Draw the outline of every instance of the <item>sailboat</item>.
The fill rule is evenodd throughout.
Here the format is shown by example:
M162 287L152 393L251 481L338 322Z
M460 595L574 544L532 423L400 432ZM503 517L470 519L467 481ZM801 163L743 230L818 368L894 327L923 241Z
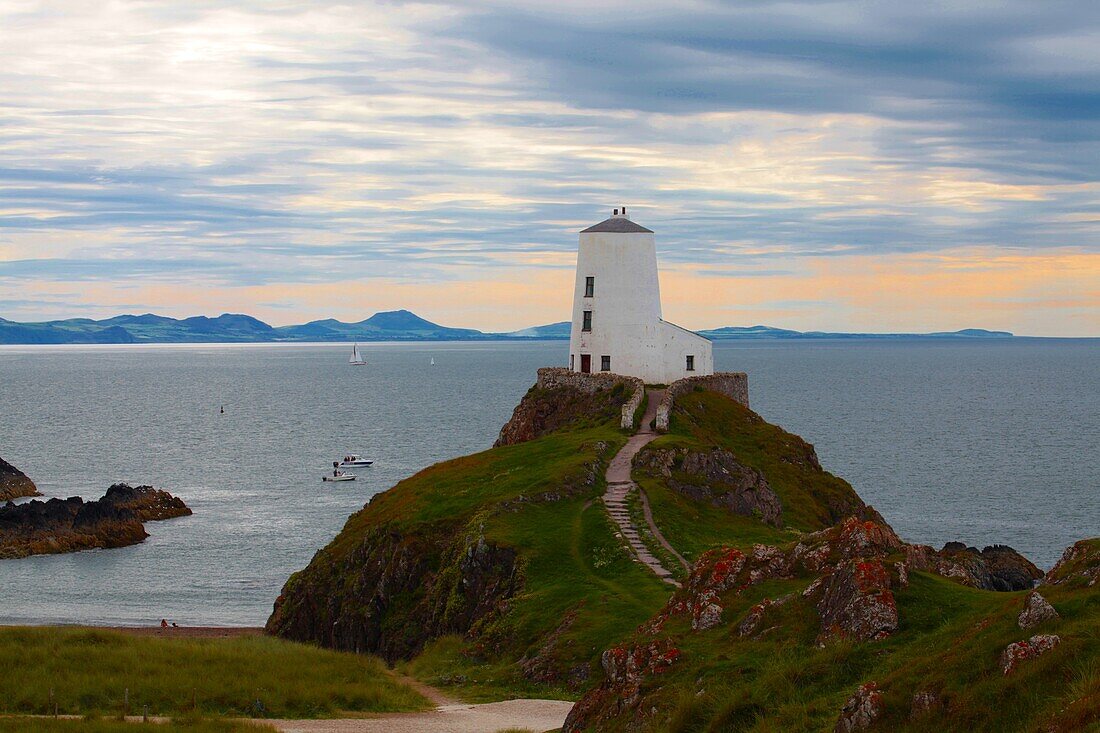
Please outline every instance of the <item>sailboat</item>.
M430 361L430 365L432 366L436 365L435 364L434 356L433 356Z
M352 353L349 359L349 364L354 365L366 365L367 362L363 359L360 353L357 342L353 347Z

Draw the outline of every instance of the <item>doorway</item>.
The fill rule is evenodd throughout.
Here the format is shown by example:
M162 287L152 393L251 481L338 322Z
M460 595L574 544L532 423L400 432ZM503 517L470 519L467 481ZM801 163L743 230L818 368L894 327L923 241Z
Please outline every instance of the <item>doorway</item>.
M581 367L580 371L583 373L591 373L591 355L585 354L581 354Z

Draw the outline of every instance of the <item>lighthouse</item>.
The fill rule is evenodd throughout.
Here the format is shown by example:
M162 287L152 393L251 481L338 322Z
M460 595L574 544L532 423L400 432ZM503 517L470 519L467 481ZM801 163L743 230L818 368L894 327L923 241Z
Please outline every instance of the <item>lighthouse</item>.
M604 372L637 377L650 384L669 384L681 378L713 374L712 344L709 340L693 332L662 320L654 231L631 221L624 208L614 210L611 217L580 232L570 340L570 370L583 373Z

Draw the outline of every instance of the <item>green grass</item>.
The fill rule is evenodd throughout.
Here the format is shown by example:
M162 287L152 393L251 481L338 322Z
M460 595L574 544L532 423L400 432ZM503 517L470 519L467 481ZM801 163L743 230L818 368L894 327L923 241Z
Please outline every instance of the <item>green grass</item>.
M174 719L167 722L153 722L145 723L106 719L52 719L21 717L0 717L0 733L268 733L277 730L271 726L242 721L199 719Z
M51 688L60 714L84 715L94 711L106 715L121 714L127 688L130 713L140 714L147 705L151 715L175 715L193 710L207 714L252 717L331 717L354 712L382 712L425 709L431 706L420 694L397 681L377 658L329 651L267 637L243 637L227 639L169 639L133 636L106 630L14 627L0 629L0 666L15 673L8 674L0 700L0 711L7 713L52 714Z

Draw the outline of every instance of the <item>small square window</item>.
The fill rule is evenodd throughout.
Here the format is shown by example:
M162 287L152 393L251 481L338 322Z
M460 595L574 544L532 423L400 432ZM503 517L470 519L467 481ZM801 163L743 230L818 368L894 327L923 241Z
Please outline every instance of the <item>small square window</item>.
M601 371L608 372L611 370L611 357L608 355L602 355L601 358Z
M593 297L594 293L594 276L588 276L585 280L585 297Z
M694 355L686 355L686 371L695 371Z
M587 332L592 332L592 311L583 311L582 331Z

